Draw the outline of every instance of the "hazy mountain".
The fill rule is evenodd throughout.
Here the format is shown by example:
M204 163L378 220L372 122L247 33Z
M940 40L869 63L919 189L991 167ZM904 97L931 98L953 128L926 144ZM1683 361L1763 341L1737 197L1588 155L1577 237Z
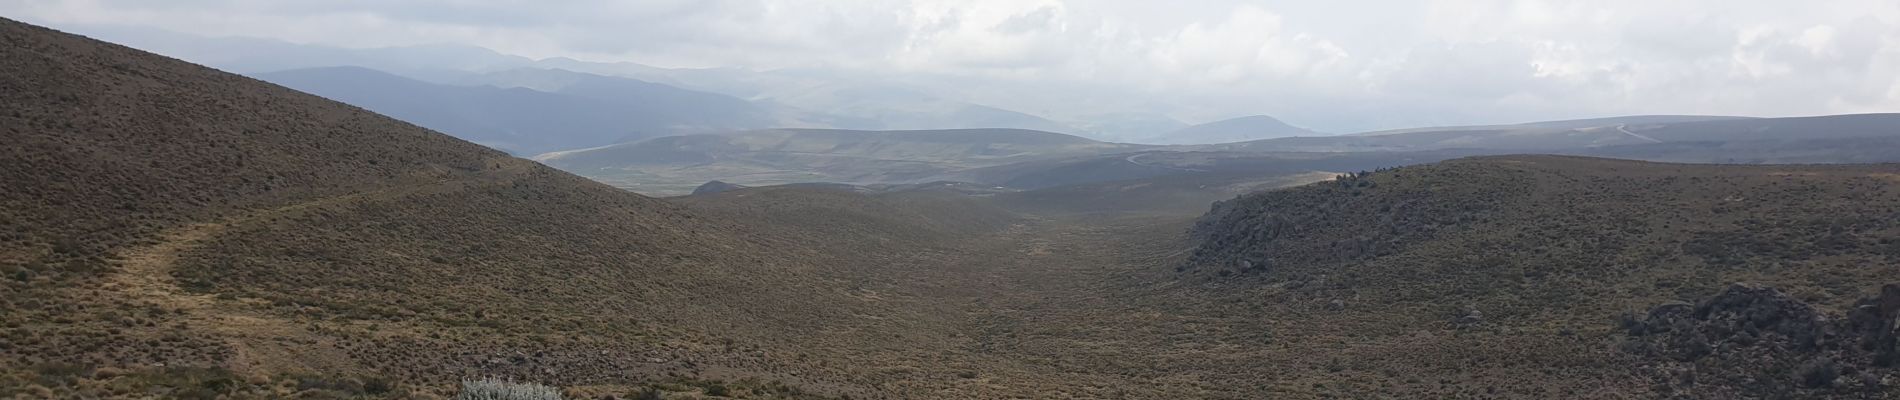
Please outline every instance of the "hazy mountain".
M1009 110L951 100L905 87L827 80L801 79L801 82L790 82L760 89L759 100L804 110L817 111L844 118L837 127L852 129L889 130L962 129L998 128L1037 130L1066 133L1078 130L1041 117Z
M1099 140L1123 142L1134 142L1158 136L1164 133L1176 131L1188 127L1189 125L1166 115L1151 113L1124 112L1089 116L1077 121L1067 122L1086 132L1088 136Z
M1631 117L1589 120L1561 121L1510 125L1411 129L1329 137L1303 137L1272 139L1204 147L1238 151L1399 151L1445 149L1483 149L1516 152L1546 152L1610 147L1692 142L1731 142L1769 140L1795 141L1817 139L1866 138L1900 136L1900 116L1881 114L1792 118L1755 118L1672 116Z
M460 45L429 45L360 49L291 43L279 40L239 37L208 37L155 29L102 26L86 26L85 30L88 35L123 45L233 72L256 73L325 67L354 66L368 68L431 81L451 79L478 72L527 67L537 63L533 59L502 54L485 48Z
M1143 146L1104 143L1058 133L1011 129L986 129L891 131L782 129L666 137L617 145L539 155L536 160L621 187L645 193L667 195L687 193L700 183L715 180L750 186L806 182L825 182L855 184L892 183L913 183L955 171L1031 160L1132 150Z
M520 153L533 153L604 145L662 135L730 129L755 128L769 123L765 111L738 99L625 79L582 74L550 72L545 75L560 77L545 86L558 89L552 93L530 89L447 85L424 82L354 66L283 71L257 74L258 78L351 104L489 146Z
M493 72L466 78L464 84L512 88L517 87L594 99L629 110L642 118L653 119L668 119L676 121L674 133L690 133L700 131L785 127L793 123L773 120L772 110L745 100L721 94L683 89L674 86L626 78L554 69L525 68Z
M1732 163L1835 163L1900 161L1900 115L1850 115L1806 118L1744 119L1713 117L1639 117L1536 123L1510 126L1431 129L1376 135L1288 138L1218 145L1168 146L1100 145L1077 149L1025 149L1008 158L976 158L967 143L949 147L955 151L892 153L869 157L862 152L891 145L884 136L866 135L815 138L817 144L791 152L732 146L733 138L712 136L679 138L574 153L581 157L567 160L544 157L551 165L620 186L649 193L678 194L708 180L726 180L755 186L801 182L902 183L943 180L1028 189L1162 177L1245 175L1278 176L1314 171L1350 172L1433 162L1459 157L1536 152L1679 162ZM922 148L944 150L936 142ZM771 154L769 161L757 159L762 154Z
M1256 115L1228 119L1181 128L1164 134L1136 139L1134 142L1160 144L1202 144L1231 143L1284 137L1316 135L1313 131L1289 125L1273 117L1262 115Z
M212 38L151 29L88 27L94 34L138 48L236 72L250 73L351 66L369 68L427 82L445 84L488 84L535 87L535 80L568 81L574 78L525 78L535 70L558 69L605 77L623 78L700 92L715 93L753 102L769 110L769 116L749 118L769 120L771 124L734 123L729 125L747 128L794 127L891 130L902 129L1015 128L1071 133L1080 130L1038 116L964 101L859 74L817 69L758 71L737 68L677 69L656 67L628 62L594 62L564 58L534 59L506 55L475 46L437 45L359 49L299 44L275 40L246 38Z
M1577 129L1624 125L1644 125L1712 121L1754 119L1747 117L1687 115L1638 115L1598 118L1533 122L1514 124L1430 127L1399 129L1357 133L1344 136L1378 136L1409 133L1449 131L1477 131L1543 129Z

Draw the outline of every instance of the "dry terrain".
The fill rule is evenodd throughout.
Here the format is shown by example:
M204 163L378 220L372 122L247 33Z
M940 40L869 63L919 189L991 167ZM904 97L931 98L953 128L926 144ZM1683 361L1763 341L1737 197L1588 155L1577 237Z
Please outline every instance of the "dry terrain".
M435 398L451 395L457 379L491 376L559 385L572 397L937 399L1551 398L1893 397L1900 288L1881 288L1900 277L1900 166L1715 166L1548 156L1470 158L1328 179L1329 171L1280 166L1279 174L1142 175L1023 191L983 192L948 184L871 192L812 186L755 187L670 199L644 197L345 105L258 81L12 21L0 23L0 223L0 395L33 398ZM1147 168L1191 168L1219 154L1118 155L1111 161ZM1327 157L1347 167L1375 161Z

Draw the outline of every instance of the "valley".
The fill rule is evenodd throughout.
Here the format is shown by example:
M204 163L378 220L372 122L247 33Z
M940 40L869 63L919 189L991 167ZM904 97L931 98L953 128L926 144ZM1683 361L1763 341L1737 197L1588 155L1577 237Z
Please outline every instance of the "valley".
M1211 144L1118 144L1043 130L993 127L894 131L780 127L797 110L583 74L512 70L460 78L519 86L454 86L347 68L244 76L13 20L0 23L0 262L0 395L22 398L452 398L466 380L489 378L549 385L567 398L778 399L1891 398L1900 392L1900 137L1900 113L1774 118L1651 116L1323 135L1264 116L1176 130L1256 140ZM613 111L655 101L632 93L703 101L678 110ZM569 116L495 105L556 103ZM377 92L412 92L414 103L390 105ZM361 85L326 95L312 79ZM520 135L562 121L592 126ZM924 98L917 102L961 109L983 106ZM971 111L1032 126L1048 121ZM852 115L890 111L834 105Z

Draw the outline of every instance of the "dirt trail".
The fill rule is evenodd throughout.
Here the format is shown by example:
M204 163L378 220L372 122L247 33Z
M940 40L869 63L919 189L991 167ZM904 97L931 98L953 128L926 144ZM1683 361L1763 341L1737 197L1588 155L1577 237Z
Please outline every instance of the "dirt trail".
M201 337L220 339L234 351L224 366L238 373L261 371L298 371L327 372L352 371L362 369L336 346L333 338L311 332L304 323L263 311L269 305L258 299L219 299L215 295L191 293L180 286L173 274L178 267L181 256L234 227L326 207L396 199L426 191L458 188L468 185L505 183L529 170L530 163L514 163L495 170L483 171L471 179L430 179L380 190L337 195L245 214L215 222L202 222L171 229L158 235L156 243L122 251L121 271L111 277L106 286L135 300L151 303L175 312L177 321Z
M306 342L318 340L297 322L263 313L239 300L220 300L211 295L190 293L179 286L172 274L181 255L227 229L229 225L222 223L197 223L174 229L161 235L158 243L125 251L121 272L115 275L110 286L135 299L151 303L176 312L174 322L184 324L190 332L200 337L219 339L234 351L224 366L240 374L262 371L304 370L314 367L343 367L327 360L338 360L337 355L302 354L303 361L278 356L288 347L296 347L293 342ZM305 346L313 349L324 348L328 346Z

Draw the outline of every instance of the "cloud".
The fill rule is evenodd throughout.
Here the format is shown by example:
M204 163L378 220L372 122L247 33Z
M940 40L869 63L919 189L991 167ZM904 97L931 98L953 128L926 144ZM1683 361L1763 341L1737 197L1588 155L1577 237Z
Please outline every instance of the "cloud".
M681 67L824 68L905 77L995 105L1073 117L1149 107L1192 121L1255 113L1275 113L1289 120L1339 131L1430 123L1463 123L1641 113L1694 113L1778 115L1900 110L1900 4L1889 0L1846 0L1798 3L1775 0L1609 0L1584 2L1552 0L1340 0L1155 2L1140 0L408 0L171 0L0 0L0 14L56 25L149 27L212 36L250 36L353 48L454 42L534 57L558 56Z

